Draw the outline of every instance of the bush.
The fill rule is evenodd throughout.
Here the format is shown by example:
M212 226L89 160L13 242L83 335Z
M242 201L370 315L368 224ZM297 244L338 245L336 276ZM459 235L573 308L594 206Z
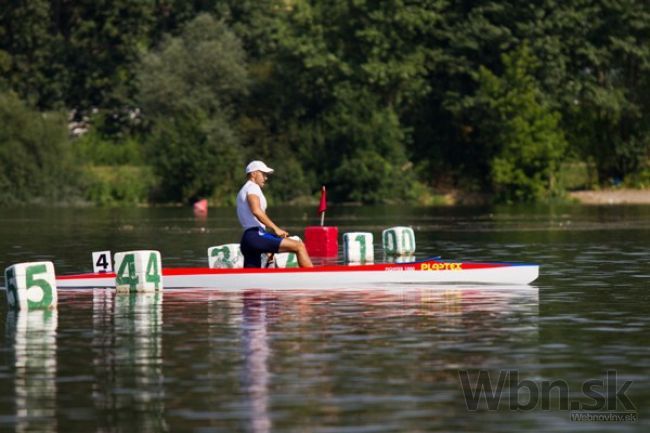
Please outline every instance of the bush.
M638 172L625 178L625 186L633 188L639 188L643 189L650 188L650 160L647 160L642 166Z
M309 181L297 159L290 155L277 154L264 159L275 171L271 177L269 183L271 187L264 191L269 203L283 202L282 203L310 200L311 194L310 185L316 182ZM243 173L243 165L238 172ZM250 159L258 159L256 156Z
M125 166L86 166L84 174L86 182L86 198L93 203L100 205L137 204L147 202L150 194L156 183L151 167L141 166L123 165Z
M231 202L241 184L243 163L240 150L230 129L219 118L210 120L200 117L188 117L179 115L169 121L157 123L151 138L149 153L149 158L155 173L160 179L159 199L165 201L191 203L199 198L212 197L216 203Z
M99 165L105 165L140 164L143 162L142 153L142 146L136 139L129 137L124 140L119 142L105 138L95 131L91 131L72 141L74 152L78 159L88 164Z
M490 162L492 184L498 199L505 201L543 201L563 193L557 181L559 166L567 147L567 142L560 126L560 114L553 110L534 77L534 72L540 65L525 44L518 49L502 57L505 69L501 77L482 67L479 72L480 87L477 98L486 108L485 136L489 146L493 150Z
M225 24L203 13L191 21L178 37L167 38L159 50L150 52L144 57L139 70L139 97L144 116L152 123L152 132L147 148L147 162L151 162L155 173L161 179L159 199L176 202L191 202L199 198L211 197L217 202L231 202L241 183L243 162L239 139L232 125L237 99L246 93L248 81L243 49L239 40Z
M336 90L337 101L324 116L324 147L321 154L322 159L327 162L329 183L332 187L332 200L337 201L351 201L368 203L412 201L413 197L411 187L415 179L415 173L410 162L406 156L405 144L409 141L408 131L401 123L397 111L390 104L386 104L371 91L356 88L351 83L343 83Z
M408 163L400 168L374 151L362 151L349 158L345 158L335 173L337 183L333 185L334 196L347 200L366 203L399 202L412 201L416 198L412 189L414 177Z
M65 116L61 113L42 113L30 108L13 93L0 93L0 204L42 201L70 201L78 197L80 191L78 166L74 159L68 136Z
M589 189L597 185L597 177L595 164L591 163L575 161L576 162L565 162L560 165L558 176L558 182L562 188L571 191Z

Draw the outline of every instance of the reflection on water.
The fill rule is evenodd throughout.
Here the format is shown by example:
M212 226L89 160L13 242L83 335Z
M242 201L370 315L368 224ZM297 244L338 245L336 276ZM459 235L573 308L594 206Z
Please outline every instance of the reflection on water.
M6 331L8 340L13 340L14 355L15 419L15 430L19 432L29 431L50 432L57 431L56 406L56 399L57 387L56 381L57 369L57 354L56 333L58 321L57 311L46 310L28 311L8 311L6 319Z
M436 418L445 417L452 413L464 414L465 406L458 390L458 368L494 368L504 357L504 347L536 347L538 337L538 295L535 287L507 288L463 288L361 290L334 292L248 292L243 295L246 388L252 405L249 414L254 431L264 431L273 422L273 429L293 426L307 430L315 425L347 425L360 417L378 428L416 430ZM537 364L538 358L536 350L512 350L511 363ZM420 412L419 416L410 420L406 414Z
M537 288L448 287L431 289L409 287L327 292L269 292L165 291L164 300L147 295L117 296L111 290L60 292L59 312L7 313L5 294L0 292L0 359L0 430L108 432L131 431L289 431L293 432L444 431L518 432L523 431L646 431L650 393L648 288L650 280L650 207L482 208L414 208L395 206L332 209L328 222L343 231L380 231L388 226L411 225L416 229L418 260L429 256L473 260L512 260L541 263ZM165 266L205 265L205 248L238 240L239 233L233 209L212 209L207 220L196 221L188 209L59 209L37 212L27 207L0 213L0 261L6 264L37 260L54 260L59 274L91 270L90 251L153 248L161 250ZM606 370L615 369L620 379L633 381L629 397L639 409L639 424L572 423L566 411L467 412L457 371L517 369L522 380L566 380L573 392L588 380L602 378ZM313 211L277 208L290 231L301 232ZM376 258L383 253L376 242Z
M521 349L537 346L538 296L536 287L487 288L481 287L426 289L394 287L390 289L335 291L257 291L235 292L169 290L162 294L116 294L111 290L61 292L59 314L67 319L56 329L56 312L43 312L7 320L7 330L15 336L16 370L14 374L16 417L10 424L23 431L43 421L42 431L237 431L268 432L278 430L311 431L318 425L333 428L364 420L373 425L406 431L428 426L431 420L466 413L457 382L458 368L491 368L510 357L510 362L538 363L536 350ZM59 350L58 361L74 366L60 374L56 367L56 331L63 335L67 350ZM57 390L57 373L66 380ZM55 411L57 407L75 409Z
M267 306L273 300L265 297L263 293L245 292L243 296L242 351L245 358L243 380L244 389L250 399L250 430L256 433L265 433L271 430L271 422L269 414L269 386L270 376L268 363L270 354L268 335Z
M162 292L148 293L117 294L110 290L95 289L93 293L93 322L94 328L93 339L95 376L97 380L93 385L93 397L96 406L102 416L99 425L110 431L116 425L129 425L134 431L147 432L155 432L167 430L163 416L164 412L164 379L162 367ZM112 324L112 329L106 326Z
M522 380L531 377L567 378L574 390L571 378L553 373L553 365L547 365L549 341L543 341L538 288L477 286L428 288L398 287L371 290L222 292L207 290L169 290L162 294L116 294L111 290L61 292L58 329L55 311L22 316L12 313L5 323L15 351L15 392L10 396L16 407L12 424L17 430L66 431L77 428L81 431L293 431L338 430L345 425L352 431L415 431L482 426L484 431L498 431L497 423L476 422L477 413L468 413L459 383L458 370L485 370L496 374L503 369L517 369ZM532 411L507 415L519 425L541 425L549 413ZM64 335L77 325L81 331L73 335L83 349L67 352L56 346L56 335ZM55 362L88 365L89 374L65 375ZM555 425L567 428L563 413L554 413ZM82 423L75 414L90 413ZM86 381L92 398L81 390ZM57 387L57 374L66 379ZM77 388L67 385L78 380ZM73 407L75 411L56 409Z

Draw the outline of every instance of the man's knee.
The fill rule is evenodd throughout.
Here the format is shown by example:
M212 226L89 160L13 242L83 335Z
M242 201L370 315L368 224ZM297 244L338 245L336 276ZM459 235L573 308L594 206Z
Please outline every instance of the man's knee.
M301 251L306 249L305 248L304 244L300 241L292 240L292 252L296 253L303 252Z
M298 241L291 239L285 239L283 242L284 246L289 252L300 253L307 250L306 249L304 243L300 241Z
M301 253L306 252L306 248L304 243L300 241L297 241L297 248L296 253Z

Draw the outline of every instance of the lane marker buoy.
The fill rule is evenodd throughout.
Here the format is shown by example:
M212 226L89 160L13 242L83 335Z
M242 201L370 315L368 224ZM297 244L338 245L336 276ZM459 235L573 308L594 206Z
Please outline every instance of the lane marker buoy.
M209 267L214 269L215 268L219 269L228 268L243 268L244 258L240 248L240 243L231 243L211 247L207 249Z
M115 283L116 290L122 292L144 292L162 290L163 286L161 257L160 252L153 250L136 250L138 251L116 252L115 257L116 280Z
M344 260L345 262L366 263L374 262L374 250L373 237L372 233L366 232L349 232L343 234L343 248Z
M93 271L95 273L109 273L113 271L112 262L111 251L97 251L92 253Z
M10 308L18 310L53 309L57 307L58 299L57 293L55 272L53 263L49 261L44 261L40 262L31 262L15 264L5 269L5 285L7 289L7 301Z
M411 255L415 253L416 248L414 231L411 227L395 226L382 231L382 241L384 252L390 255Z

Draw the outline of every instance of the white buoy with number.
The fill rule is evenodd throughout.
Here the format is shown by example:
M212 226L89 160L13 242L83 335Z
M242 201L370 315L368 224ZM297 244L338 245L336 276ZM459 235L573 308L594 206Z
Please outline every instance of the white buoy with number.
M395 227L389 228L382 232L382 240L384 252L390 255L410 255L414 254L416 249L414 232L412 228L408 227L399 226Z
M373 237L372 233L366 232L349 232L343 234L343 253L345 262L365 263L374 262L374 252Z
M23 310L44 309L52 309L56 308L58 300L57 295L55 270L52 262L48 261L41 262L32 262L15 264L5 269L5 285L7 289L7 300L10 308Z
M241 254L240 245L237 243L220 245L208 248L208 262L210 268L243 268L244 260L242 252Z
M112 264L111 255L111 251L98 251L96 252L92 252L93 270L94 273L108 273L113 271Z
M115 265L116 273L115 286L117 291L142 292L162 290L163 286L161 257L160 252L152 250L139 250L137 251L117 252L115 255Z

